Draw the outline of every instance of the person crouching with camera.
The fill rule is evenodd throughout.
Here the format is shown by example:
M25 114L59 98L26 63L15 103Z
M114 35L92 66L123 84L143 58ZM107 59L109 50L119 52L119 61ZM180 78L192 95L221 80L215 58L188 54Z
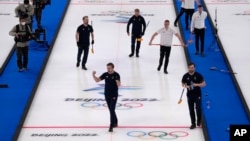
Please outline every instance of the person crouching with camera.
M14 36L14 39L16 43L15 45L16 47L16 51L17 61L18 71L21 72L27 70L28 60L28 52L29 40L31 40L33 36L29 26L26 23L26 17L20 17L19 20L20 23L14 26L10 32L9 31L9 35Z

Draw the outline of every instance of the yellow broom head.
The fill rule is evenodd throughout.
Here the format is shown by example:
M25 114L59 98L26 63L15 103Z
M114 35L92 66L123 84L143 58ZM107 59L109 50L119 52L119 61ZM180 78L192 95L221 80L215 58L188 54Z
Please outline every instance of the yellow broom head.
M140 42L144 40L141 38L137 38L137 42L138 41Z
M182 100L181 98L178 102L179 105L182 101Z

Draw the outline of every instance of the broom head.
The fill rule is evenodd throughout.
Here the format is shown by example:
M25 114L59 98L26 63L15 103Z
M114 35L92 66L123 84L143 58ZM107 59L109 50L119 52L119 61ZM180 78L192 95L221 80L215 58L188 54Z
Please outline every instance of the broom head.
M182 100L181 98L178 102L179 105L182 101Z

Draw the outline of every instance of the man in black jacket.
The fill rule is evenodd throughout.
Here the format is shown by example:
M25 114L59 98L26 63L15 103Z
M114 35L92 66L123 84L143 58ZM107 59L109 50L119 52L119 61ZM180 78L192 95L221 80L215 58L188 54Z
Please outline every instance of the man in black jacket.
M189 110L191 120L191 124L190 129L192 129L196 128L196 124L195 124L196 122L198 127L199 126L201 125L201 96L202 98L201 92L201 88L204 87L205 87L206 83L202 75L199 73L195 71L195 64L191 62L191 63L188 64L188 72L184 74L182 80L181 79L182 85L183 87L187 89L187 98ZM195 114L196 112L196 116ZM196 121L197 119L197 123Z
M144 18L140 15L140 11L139 9L135 9L134 12L135 13L129 20L127 26L127 33L129 37L130 35L129 28L131 23L133 25L132 27L131 44L131 54L128 56L131 57L134 55L135 46L135 42L137 42L136 45L136 57L139 57L139 53L141 41L141 39L145 32L146 28L146 24Z

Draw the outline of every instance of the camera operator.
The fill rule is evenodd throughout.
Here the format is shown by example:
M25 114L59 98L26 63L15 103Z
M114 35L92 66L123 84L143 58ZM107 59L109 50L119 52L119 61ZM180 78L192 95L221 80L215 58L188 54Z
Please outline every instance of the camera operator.
M45 6L50 4L52 2L49 0L33 0L33 4L35 12L36 22L37 20L37 25L40 29L41 26L41 23L42 11L45 7Z
M18 71L21 72L25 70L27 70L28 58L28 52L29 40L31 40L33 36L29 26L26 23L26 16L24 16L19 18L19 24L15 25L9 33L9 35L16 37L14 39L16 42L15 47L16 45L16 51L17 61Z
M33 7L29 2L29 0L24 0L23 4L19 4L15 9L16 18L17 17L21 17L25 16L27 17L26 20L26 24L29 25L29 26L32 31L32 17L34 13L34 9Z

